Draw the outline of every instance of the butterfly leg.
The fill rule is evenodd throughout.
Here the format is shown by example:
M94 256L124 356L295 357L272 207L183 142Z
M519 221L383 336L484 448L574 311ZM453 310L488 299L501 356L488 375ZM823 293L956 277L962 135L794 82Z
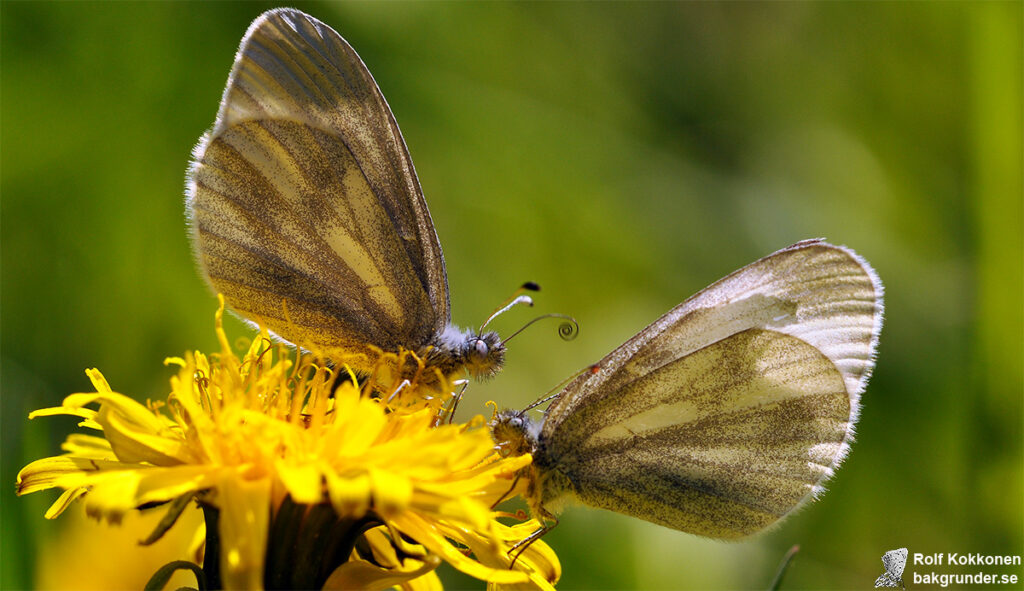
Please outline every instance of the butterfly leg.
M559 524L559 520L554 515L544 516L550 518L553 522L551 525L545 524L540 528L518 542L509 549L508 553L512 558L509 568L513 568L519 557L535 542L548 532L555 528Z
M464 393L468 386L468 381L465 381L462 386L458 393L454 395L452 401L450 409L448 413L448 424L452 424L454 419L456 409Z
M411 382L407 379L404 379L389 397L386 404L390 404L397 395L405 388L410 386Z
M522 470L516 474L516 475L509 490L506 492L494 502L491 507L492 512L500 503L509 498L511 494L515 489L522 475Z

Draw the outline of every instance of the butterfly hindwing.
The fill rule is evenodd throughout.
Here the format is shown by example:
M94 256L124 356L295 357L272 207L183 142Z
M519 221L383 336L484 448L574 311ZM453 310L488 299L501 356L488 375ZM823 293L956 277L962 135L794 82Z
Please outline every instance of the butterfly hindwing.
M359 57L335 31L315 19L295 10L279 9L263 14L250 28L241 44L213 130L197 145L190 174L188 204L197 259L211 283L239 313L302 346L365 353L367 344L386 350L421 347L442 331L449 319L448 291L441 249L406 148L390 109Z
M665 365L622 388L615 401L588 405L566 419L548 442L550 454L559 458L558 469L574 483L579 500L588 505L613 510L681 530L719 538L741 537L761 529L782 517L809 495L842 454L849 429L850 403L840 372L821 352L797 338L770 330L748 329ZM574 438L565 433L586 434Z
M601 361L597 373L585 373L568 385L548 409L541 432L543 469L563 474L572 485L566 488L585 504L621 512L681 530L721 538L739 538L769 526L816 492L845 454L857 414L858 396L871 369L881 318L880 284L868 266L850 251L818 241L807 241L770 255L721 280L674 309Z

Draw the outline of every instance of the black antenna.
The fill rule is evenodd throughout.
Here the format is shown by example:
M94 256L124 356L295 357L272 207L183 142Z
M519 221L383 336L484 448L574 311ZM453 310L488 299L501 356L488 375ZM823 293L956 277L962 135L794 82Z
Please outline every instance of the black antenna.
M560 318L567 321L560 324L558 328L558 334L563 340L568 341L575 339L579 332L579 324L573 317L563 314L551 313L536 317L528 322L523 326L502 341L503 345L534 323L540 320L548 318Z
M522 295L524 291L540 291L540 287L536 282L528 281L522 285L489 316L481 326L478 332L482 333L484 328L495 318L516 305L525 304L531 307L533 306L533 300L528 296Z
M567 384L575 380L585 374L597 374L600 370L600 365L594 364L577 372L561 382L542 396L542 397L525 407L522 411L524 413L557 397L562 391Z

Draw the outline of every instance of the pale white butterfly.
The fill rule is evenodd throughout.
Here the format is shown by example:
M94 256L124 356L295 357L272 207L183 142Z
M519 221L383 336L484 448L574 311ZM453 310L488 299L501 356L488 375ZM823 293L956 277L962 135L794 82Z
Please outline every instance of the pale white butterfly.
M526 496L536 517L557 523L556 514L567 504L576 502L625 514L679 530L716 538L733 539L750 535L776 523L808 499L818 495L848 451L859 410L859 401L872 369L882 321L882 285L871 267L851 250L810 239L778 251L729 275L679 305L574 379L554 397L541 422L533 422L524 411L501 411L491 424L496 441L505 454L532 453L533 461L523 474L528 480ZM523 546L546 532L546 526L519 544Z
M187 209L195 252L204 275L235 311L286 339L365 372L373 371L384 352L412 351L426 363L425 382L434 370L449 378L466 371L475 376L489 376L501 369L505 347L495 332L461 331L451 325L444 258L410 156L391 110L361 59L340 35L320 21L295 9L275 9L258 16L242 39L213 128L198 142L188 174ZM397 369L401 372L422 372L414 365Z
M907 548L894 549L883 554L882 561L886 571L875 580L875 588L883 587L906 588L902 578L908 554Z

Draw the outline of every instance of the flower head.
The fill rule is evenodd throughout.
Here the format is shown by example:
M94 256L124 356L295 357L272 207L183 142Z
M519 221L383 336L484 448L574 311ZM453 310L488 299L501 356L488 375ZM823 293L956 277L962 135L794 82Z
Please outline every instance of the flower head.
M444 560L468 574L494 584L550 587L559 577L558 557L540 542L512 566L507 550L538 525L532 521L508 526L491 507L516 485L515 475L530 462L529 456L500 458L480 416L464 424L440 424L437 400L416 403L416 383L392 384L393 397L362 390L354 376L342 375L320 360L273 345L264 331L240 359L233 353L221 324L223 304L216 317L221 351L210 357L197 352L165 361L178 368L165 401L140 402L112 390L98 369L87 371L95 392L69 395L60 407L35 411L30 417L65 414L81 417L80 425L101 435L71 434L62 446L66 454L29 463L18 475L18 494L56 487L65 490L45 515L53 519L80 497L89 513L115 522L128 511L166 503L173 512L194 498L207 514L205 574L224 588L300 587L385 588L397 584L416 589L438 586L433 569Z

